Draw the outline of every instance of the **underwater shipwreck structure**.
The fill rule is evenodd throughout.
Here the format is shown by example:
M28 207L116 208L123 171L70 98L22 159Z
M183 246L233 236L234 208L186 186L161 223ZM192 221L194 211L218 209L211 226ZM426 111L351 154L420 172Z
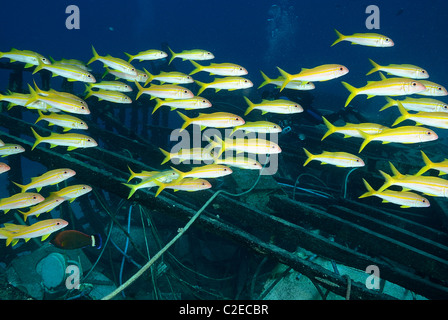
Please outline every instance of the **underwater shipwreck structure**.
M162 109L151 117L148 102L138 101L129 107L117 107L110 103L93 99L89 121L89 134L100 142L100 147L72 151L40 145L32 151L8 159L14 181L23 181L24 164L22 158L43 165L48 169L68 167L76 171L76 179L93 187L93 192L75 201L84 215L78 219L66 203L60 209L73 228L88 225L89 233L101 233L104 246L112 246L108 241L112 223L129 243L129 247L138 262L127 268L131 274L136 272L167 243L178 235L192 216L196 218L191 227L165 255L173 253L186 269L197 271L180 275L168 285L160 274L176 274L171 255L154 262L153 267L124 291L145 287L149 295L137 295L133 298L170 299L305 299L345 298L350 299L400 299L404 297L387 289L389 283L417 296L429 299L448 299L448 206L445 198L431 198L431 208L402 209L390 204L381 205L378 198L357 199L360 191L364 192L362 177L376 185L381 183L380 170L388 171L388 160L404 171L419 167L421 163L420 153L409 154L409 150L397 144L381 145L381 150L372 144L361 153L367 166L353 170L323 166L302 166L306 157L302 150L303 144L329 146L344 143L347 152L358 153L359 140L344 139L335 134L320 142L326 129L324 125L300 127L306 139L280 139L281 150L279 172L273 176L260 176L258 170L234 170L221 187L225 192L217 193L219 188L187 193L166 191L155 197L155 190L139 190L128 200L129 188L123 185L129 177L128 166L134 171L160 169L163 156L159 149L171 130L168 126L168 110ZM52 131L24 119L25 108L15 107L7 111L4 104L0 117L0 139L21 145L30 150L34 142L31 127L40 135L47 136ZM137 236L129 230L127 212L140 207L141 218L134 218L134 223L152 220L146 231L149 235L155 224L160 238L152 237L148 247L133 238ZM23 67L0 62L1 69L11 69L9 90L22 93ZM366 279L371 275L365 270L370 266L376 266L380 272L380 288L367 288ZM40 241L30 242L16 249L4 248L7 256L20 256L18 252L41 247ZM441 152L448 153L444 144L420 146L428 156ZM83 272L88 273L100 253L86 248L85 255L90 264ZM223 107L235 104L235 95L222 95ZM104 266L110 264L100 260L101 272L114 279L113 271ZM43 90L49 89L50 75L41 71ZM122 256L112 258L105 253L101 259L122 263ZM1 215L0 224L11 220L11 215ZM72 83L63 82L64 90L70 92ZM95 281L87 277L82 279L96 287ZM129 127L119 120L127 118ZM298 280L307 279L308 287ZM102 298L111 292L107 292L94 298ZM93 298L87 294L80 298Z

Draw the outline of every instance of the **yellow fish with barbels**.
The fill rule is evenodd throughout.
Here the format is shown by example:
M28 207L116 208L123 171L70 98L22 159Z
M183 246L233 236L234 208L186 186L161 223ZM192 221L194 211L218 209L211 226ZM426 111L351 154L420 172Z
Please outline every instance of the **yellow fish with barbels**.
M423 151L421 151L422 157L425 164L425 166L420 169L415 175L415 176L419 176L432 169L434 170L438 170L439 172L439 176L443 175L448 174L448 159L444 159L443 161L439 162L432 162L428 157Z
M419 207L429 207L430 203L428 199L418 194L411 192L405 191L401 191L385 190L381 192L375 191L368 183L364 178L363 180L364 184L367 190L367 192L358 197L363 198L367 197L374 196L381 198L383 203L391 202L398 205L402 208Z
M16 61L20 62L25 63L25 68L27 68L33 66L37 66L40 62L44 64L51 64L50 60L40 54L33 51L27 50L20 50L13 48L8 52L0 52L0 58L9 58L11 63Z
M339 31L335 29L335 31L338 37L331 46L333 46L338 43L342 41L349 41L354 45L358 45L376 47L390 47L394 46L394 42L391 38L384 35L379 34L375 33L355 33L351 35L342 35Z
M278 133L282 132L282 128L277 124L272 122L266 121L257 121L255 122L247 122L244 124L239 126L235 126L230 134L231 135L237 131L242 130L246 132L267 133Z
M192 75L202 71L208 72L210 75L229 76L240 76L247 75L248 71L243 67L239 65L231 63L212 63L208 66L204 66L192 60L189 61L194 65L195 69L188 74Z
M4 95L0 94L0 101L4 101L9 102L8 107L7 105L8 110L17 105L25 107L26 104L30 97L30 94L25 94L8 91L6 95ZM26 106L26 108L36 110L42 110L56 112L60 112L61 110L54 108L47 104L42 101L36 101Z
M39 109L38 111L39 116L35 123L35 124L43 120L48 122L49 126L56 125L64 128L64 133L72 129L87 130L88 126L85 121L78 118L70 115L64 114L51 113L45 116Z
M448 104L438 100L430 98L417 98L407 97L402 100L395 100L389 97L385 97L388 103L379 110L382 111L390 107L394 106L398 106L398 101L402 104L405 109L412 111L437 112L443 112L448 113Z
M262 169L262 165L256 160L252 158L243 156L235 156L230 157L226 157L221 159L217 158L215 159L215 163L237 168L251 170L260 170Z
M145 85L146 85L152 81L155 80L160 82L160 84L168 83L175 84L184 84L193 83L194 81L192 77L191 76L184 73L175 71L167 72L160 72L159 74L155 75L149 73L144 67L144 71L147 75L147 79L145 83Z
M146 177L140 182L136 184L132 184L124 183L123 184L131 189L129 194L128 199L138 190L144 188L151 188L159 185L155 182L169 183L179 178L178 172L171 170L164 170L166 171L153 172L150 176Z
M336 126L331 123L324 117L322 117L324 123L328 129L322 138L321 141L330 135L334 133L339 133L344 135L344 138L353 137L357 137L362 138L359 131L365 132L369 134L375 134L380 133L384 130L389 128L385 126L379 124L373 123L361 123L359 124L347 123L343 126Z
M40 62L33 72L33 75L43 69L47 70L51 72L53 77L57 76L61 76L65 78L69 81L78 81L91 83L95 83L96 81L95 77L89 72L77 66L68 64L55 63L48 65Z
M151 99L159 98L176 99L184 99L193 98L194 94L188 89L181 86L168 84L158 85L153 84L146 88L143 88L137 81L135 83L138 89L138 94L137 92L136 99L137 99L143 94L147 94L151 96Z
M406 111L406 110L401 103L402 102L398 102L398 108L400 112L401 116L398 117L392 125L392 127L406 120L411 120L416 122L416 125L424 125L444 129L448 129L448 113L444 112L419 112L415 114L412 114Z
M87 84L87 86L91 89L93 88L107 90L111 91L126 92L131 92L133 91L132 87L120 81L100 81L102 82L91 84Z
M74 185L66 187L58 191L52 192L51 191L50 196L55 196L64 198L65 200L69 200L70 203L74 201L75 199L92 191L92 187L88 186L90 185L78 184L80 185Z
M176 58L180 58L184 60L210 60L215 58L213 54L209 51L208 51L201 49L183 50L182 52L178 53L173 52L168 46L169 52L170 50L171 57L168 64L172 64L170 63Z
M37 193L32 193L27 192L23 193L18 193L6 198L0 199L0 210L4 211L5 215L10 209L18 209L27 207L32 206L41 202L44 201L44 197Z
M225 112L217 112L209 114L201 113L195 118L190 118L178 111L177 112L179 115L184 121L184 122L180 130L180 132L182 131L191 124L200 125L202 130L207 127L222 128L227 128L242 125L246 122L242 118L237 115L231 113Z
M76 66L84 70L88 71L92 71L92 69L87 66L86 63L80 60L74 59L62 59L58 61L55 61L51 56L49 57L52 63L54 63L70 65Z
M85 92L87 92L85 99L89 98L89 97L93 96L97 97L99 101L103 100L115 103L127 104L131 104L132 102L131 98L122 92L117 91L103 90L105 89L92 90L91 88L87 87L86 88Z
M128 74L136 76L137 75L136 68L129 63L124 60L120 58L113 57L109 55L105 56L100 56L96 51L94 47L92 46L93 57L88 61L87 65L89 65L95 61L97 61L97 60L101 62L105 65L111 68L122 72Z
M217 178L229 175L233 172L229 167L219 164L211 164L197 167L196 167L187 172L183 172L173 167L170 168L175 171L179 176L178 180L186 178L191 178L195 179L202 178Z
M43 201L36 205L32 206L29 210L25 212L20 210L18 210L24 217L24 221L26 221L29 216L34 216L39 217L40 214L44 213L49 212L64 202L65 200L64 198L55 196L50 196Z
M363 160L359 157L346 152L332 152L324 151L320 154L312 155L307 149L303 148L304 151L307 156L307 158L303 165L306 166L310 161L315 160L319 161L323 164L330 164L334 165L338 167L363 167L365 164Z
M366 86L360 88L356 88L351 85L347 83L342 81L343 86L351 93L348 97L344 106L347 107L354 97L362 94L367 96L368 100L369 99L375 96L392 96L409 95L414 94L425 91L426 89L425 85L418 81L412 79L404 78L384 78L379 81L368 81Z
M66 180L76 175L76 173L74 170L66 168L62 168L51 170L39 176L31 178L31 182L25 185L22 185L12 181L15 185L21 188L21 192L25 192L31 189L36 189L38 193L42 188L46 186L58 184L58 183Z
M285 88L295 90L302 90L302 91L315 89L315 84L309 81L297 81L293 80L286 84ZM283 76L279 76L278 78L274 79L269 78L266 74L261 71L260 72L264 80L260 85L258 88L259 89L268 84L272 84L279 88L281 87L285 79Z
M7 239L9 235L22 229L27 227L27 225L18 225L10 223L3 223L4 227L2 228L0 228L0 239ZM11 243L13 247L15 245L19 242L19 239L13 239Z
M158 109L162 106L167 105L165 106L170 106L171 110L180 109L190 110L203 109L208 108L212 106L211 102L207 99L197 96L192 97L194 98L182 99L167 99L163 100L158 98L155 99L156 103L152 112L152 115Z
M25 152L25 150L21 145L15 144L8 144L8 143L1 146L0 147L0 156L3 157L4 157L17 154L24 152Z
M162 165L171 160L176 159L181 163L185 161L211 161L214 159L211 155L211 148L208 147L204 148L193 148L187 149L185 148L181 149L177 152L169 152L160 148L159 149L165 157L162 162Z
M390 161L389 163L394 176L392 176L380 170L380 172L383 176L385 178L385 182L378 192L381 192L393 185L401 186L402 188L409 189L423 193L427 195L438 197L448 197L448 181L444 179L438 177L428 176L406 175L401 174L393 165Z
M0 174L4 173L10 170L11 169L9 165L5 164L7 163L0 162Z
M150 49L148 50L142 51L134 55L125 52L124 54L129 57L128 63L135 59L140 61L141 63L142 61L157 60L162 59L167 57L168 55L167 53L161 50L154 49Z
M379 71L383 71L390 75L414 79L424 79L429 78L428 72L424 69L420 67L414 65L408 64L391 64L387 66L382 66L373 61L374 60L369 59L374 68L365 75L369 75L375 72Z
M243 115L249 114L253 109L261 110L263 115L267 113L288 114L300 113L304 111L302 106L295 102L288 100L284 99L268 100L262 100L262 102L256 104L252 102L245 96L243 97L248 105L248 107Z
M383 144L392 142L397 143L409 144L414 143L420 143L432 141L437 140L438 136L433 130L422 127L414 126L401 126L403 127L385 129L381 132L377 134L370 134L360 131L358 132L364 140L360 147L359 152L360 152L364 149L366 145L372 141L382 141Z
M206 83L198 81L195 81L200 87L197 95L199 95L205 90L209 88L215 89L215 92L219 92L221 90L227 90L231 91L245 89L253 87L253 83L248 79L241 77L236 76L232 77L214 78L213 82Z
M31 127L33 134L36 139L33 146L31 150L33 150L38 144L43 143L49 143L51 148L58 146L67 146L67 152L79 148L84 148L95 147L99 144L92 138L88 136L82 134L74 133L64 133L66 134L51 133L50 136L45 137L39 136L35 130Z
M29 226L26 226L14 232L12 231L6 231L1 228L0 230L0 234L6 236L6 246L10 245L12 241L14 246L16 244L18 239L23 239L27 242L30 238L42 237L41 241L45 240L49 237L51 233L55 232L67 226L68 222L62 219L46 219L48 220L39 221Z
M336 64L325 64L310 69L302 68L300 73L296 74L290 74L278 67L277 68L281 74L283 76L284 80L280 88L281 92L286 86L286 85L292 81L309 81L313 82L318 81L326 81L334 79L343 76L349 72L348 68L342 65Z
M119 79L123 79L128 81L131 82L136 82L134 81L141 82L146 82L148 76L147 75L144 71L136 69L136 75L132 75L116 70L110 69L107 67L104 68L106 69L102 77L103 78L108 74L112 74L115 78L115 80Z
M215 158L219 158L224 151L229 150L234 150L237 154L244 152L256 154L277 154L282 152L282 151L278 144L272 141L264 139L258 138L227 138L224 140L215 135L214 141L209 138L210 146L213 149L219 146L220 151L212 156Z
M58 91L50 88L50 90L46 91L40 89L37 85L35 81L33 80L34 85L35 87L35 91L36 91L38 95L45 96L49 96L53 95L57 96L71 99L77 101L81 104L87 106L87 103L81 98L76 95L66 92L62 91Z
M208 189L212 187L210 183L204 179L185 178L181 180L176 180L172 182L167 183L163 183L156 180L155 182L159 187L154 197L156 197L165 189L172 189L176 192L180 190L190 192L198 191Z
M423 84L425 86L425 90L420 92L416 93L420 95L431 96L444 96L448 95L448 92L445 87L441 85L431 81L425 80L419 80L419 82Z
M139 173L134 172L128 165L128 170L129 170L131 174L127 181L128 182L135 178L143 179L147 179L160 172L161 171L148 171L144 170Z

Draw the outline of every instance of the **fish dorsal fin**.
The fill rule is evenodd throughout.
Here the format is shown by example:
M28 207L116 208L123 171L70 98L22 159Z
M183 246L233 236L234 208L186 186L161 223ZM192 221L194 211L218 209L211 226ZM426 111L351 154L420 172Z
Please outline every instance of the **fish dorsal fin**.
M301 72L302 72L310 69L308 68L301 68Z
M387 79L382 72L379 72L379 74L381 78L381 80L386 80Z

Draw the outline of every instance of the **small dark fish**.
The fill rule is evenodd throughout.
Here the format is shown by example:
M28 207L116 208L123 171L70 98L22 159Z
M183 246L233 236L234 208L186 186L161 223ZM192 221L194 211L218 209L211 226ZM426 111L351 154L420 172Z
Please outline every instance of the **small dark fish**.
M97 249L100 249L102 245L102 239L100 234L88 235L76 230L65 230L58 233L50 242L58 248L68 250L78 249L86 247L93 247Z

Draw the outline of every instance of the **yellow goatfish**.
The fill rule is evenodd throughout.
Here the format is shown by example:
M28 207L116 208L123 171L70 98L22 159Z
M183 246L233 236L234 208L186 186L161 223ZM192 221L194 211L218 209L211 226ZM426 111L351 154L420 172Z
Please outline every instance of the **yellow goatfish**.
M11 169L10 166L5 163L0 162L0 174L4 173L10 170Z
M448 95L448 92L445 87L444 87L439 84L426 80L419 80L420 84L421 83L425 86L425 90L420 92L416 93L420 95L431 96L444 96Z
M34 216L39 217L40 214L44 213L49 212L64 202L65 200L64 198L55 196L50 196L43 201L36 205L32 207L26 212L25 212L18 210L24 217L24 221L26 221L29 216Z
M135 178L143 179L147 179L160 172L161 171L146 171L144 170L139 173L134 172L128 165L128 170L129 170L131 174L127 181L128 182Z
M134 55L129 54L125 52L125 53L129 58L128 62L130 63L132 60L136 59L140 61L141 62L142 61L155 60L162 59L168 56L169 55L165 52L161 50L151 49L143 51L142 51Z
M47 115L45 115L38 109L39 116L35 123L35 124L42 120L48 121L49 126L56 125L64 128L64 132L68 131L72 129L87 130L88 128L87 124L82 120L76 117L70 115L64 114L51 113Z
M427 195L439 197L448 197L448 181L439 177L427 176L405 175L401 174L390 162L391 169L394 175L392 176L380 170L380 172L383 176L385 178L385 182L381 188L376 192L381 192L391 186L396 185L403 187L405 189L411 189L416 191L421 192Z
M232 157L234 156L230 157L226 157L222 159L215 159L215 163L237 168L244 169L261 170L262 168L261 164L257 161L255 159L248 157L240 156Z
M385 190L381 192L375 191L368 183L364 178L363 180L364 184L367 190L367 192L358 197L363 198L371 196L375 196L383 199L383 204L388 202L400 205L401 208L420 207L429 207L430 205L429 200L415 193L406 191L401 191Z
M369 99L375 96L390 96L409 95L421 92L427 88L420 82L410 79L404 78L387 78L387 79L382 76L383 80L377 81L368 81L366 86L360 88L356 88L345 82L341 82L345 87L350 93L350 94L345 103L345 107L347 107L353 98L358 95L362 94L367 95L368 100Z
M398 102L398 108L400 112L401 116L399 116L392 125L392 127L408 119L416 122L416 125L423 125L440 128L444 129L448 129L448 113L442 112L419 112L415 114L412 114L406 111L406 110L401 103L402 102Z
M0 52L0 58L9 58L11 63L17 61L25 63L25 68L31 67L31 66L35 65L37 66L40 62L44 64L51 64L50 60L46 58L40 54L37 53L29 50L20 50L13 48L8 52Z
M284 80L281 86L280 91L284 89L288 83L294 80L307 81L326 81L340 77L348 73L349 72L348 68L342 65L336 64L327 64L319 66L310 69L302 68L301 72L297 74L290 74L286 72L278 67L277 68L281 74L283 76Z
M438 170L439 172L439 176L444 175L448 173L448 159L444 159L443 161L439 162L432 162L423 151L421 151L422 157L425 164L425 166L420 169L415 175L415 176L419 176L431 169Z
M428 72L424 69L420 67L414 65L406 64L391 64L387 66L382 66L373 61L374 60L369 59L374 68L365 75L369 75L377 71L383 71L390 75L394 75L400 77L415 79L424 79L429 78Z
M131 184L123 183L123 184L131 189L129 194L128 199L138 190L144 188L149 188L154 187L159 185L155 182L168 183L169 183L173 181L174 180L179 178L179 174L176 171L172 170L164 170L166 171L155 172L148 177L143 179L140 183L135 184Z
M43 137L39 136L35 130L31 127L34 137L35 135L36 140L32 148L32 151L39 143L49 143L51 148L58 146L68 146L67 150L69 151L73 150L77 148L84 148L95 147L99 144L92 138L88 136L80 134L74 133L70 133L62 134L52 133L47 137Z
M70 203L74 201L77 198L88 193L92 190L92 187L91 187L87 185L82 184L78 185L74 185L66 187L58 191L50 193L50 196L54 196L61 197L65 199L70 201Z
M344 138L351 137L357 137L362 138L359 132L360 131L370 134L376 134L381 132L386 129L390 129L387 127L379 124L371 123L363 123L359 124L347 123L343 126L336 126L332 124L324 117L322 117L323 120L328 129L322 138L321 141L330 135L334 133L339 133L344 134Z
M348 41L355 45L359 45L375 47L391 47L395 45L391 38L380 34L374 33L356 33L352 35L344 35L335 29L338 39L333 42L332 46L342 41Z
M168 152L160 148L159 148L165 157L161 164L163 164L171 160L176 159L181 163L185 161L191 160L204 161L212 161L213 157L211 155L211 148L207 147L205 148L197 148L185 149L181 149L177 152Z
M191 178L195 179L200 178L216 178L225 176L231 174L233 171L229 167L219 164L211 164L197 167L196 167L187 172L183 172L175 168L171 167L171 169L175 171L179 176L178 180L186 178Z
M190 74L191 75L195 74L202 71L209 72L210 75L229 76L240 76L247 75L248 71L243 67L239 65L231 63L212 63L207 66L203 66L192 60L189 60L195 68Z
M45 186L54 185L76 175L76 171L66 168L57 169L51 170L45 173L40 176L31 178L31 182L29 184L23 185L13 182L17 187L21 188L21 192L25 192L28 190L35 188L38 192Z
M324 151L320 154L316 155L311 154L307 149L303 148L304 151L308 158L306 160L302 166L306 166L310 161L315 160L319 161L323 164L330 164L334 165L338 167L362 167L365 165L364 161L360 158L356 156L346 152L332 152Z
M0 199L0 210L4 211L5 215L10 209L17 209L32 206L41 202L44 201L44 197L37 193L30 193L26 192L24 193L19 193L6 198Z
M185 61L186 60L209 60L214 59L214 55L210 52L205 50L200 49L184 50L182 52L178 53L173 52L168 46L168 48L171 54L171 57L168 64L172 62L174 58L181 58Z
M308 81L301 81L293 80L286 84L285 88L295 90L311 90L315 88L315 86L312 82ZM278 78L274 79L270 79L270 78L266 76L266 74L261 71L260 72L264 80L264 82L262 82L258 88L259 89L264 86L268 84L274 84L277 88L281 87L284 81L285 80L283 76L279 76Z
M255 104L250 101L246 96L243 97L248 105L244 115L246 115L255 109L261 110L263 115L267 113L290 114L299 113L303 112L302 106L295 102L288 100L284 99L268 100L264 100L260 103Z
M4 227L2 228L0 228L0 239L7 239L9 235L12 235L13 233L18 231L29 226L25 225L18 225L10 223L4 223ZM19 239L13 239L11 243L13 247L14 246L19 242Z
M242 118L237 115L225 112L217 112L209 114L199 113L199 116L195 118L190 118L178 111L177 112L184 121L184 123L179 131L182 131L191 124L200 125L202 130L207 127L222 128L226 128L242 125L246 122Z
M276 154L281 153L281 149L275 142L259 138L227 138L223 141L222 139L215 135L215 140L209 139L212 148L220 147L220 151L213 157L218 159L225 150L234 150L237 154L244 152L256 154Z
M185 191L192 192L211 188L211 184L207 180L201 179L185 178L185 179L173 181L174 182L164 183L157 181L155 182L159 187L155 195L156 198L160 193L162 191L167 188L170 189L174 189L175 192L180 190Z
M147 94L151 96L151 99L159 98L178 99L182 99L193 98L194 94L188 89L181 86L175 85L163 84L165 85L156 85L152 84L150 87L144 88L136 81L135 83L138 89L138 94L137 92L136 99L137 99L143 94Z
M59 61L55 61L51 56L49 57L52 62L52 63L56 63L70 65L76 66L82 69L87 71L91 71L92 69L87 66L86 63L80 60L74 59L62 59Z
M88 65L95 61L100 61L105 65L111 68L122 72L128 74L136 76L137 75L136 68L129 63L122 59L113 57L109 55L105 56L99 56L94 47L92 46L93 57L91 58L87 64Z
M0 156L3 157L20 153L25 152L25 150L21 145L15 144L5 144L1 146L0 147Z
M8 91L8 95L4 95L0 94L0 101L4 101L9 102L7 109L9 110L14 106L25 106L30 97L30 94L24 94ZM45 103L41 101L36 101L26 106L26 108L30 109L43 110L47 110L51 109L52 112L60 112L60 110L58 109L53 108Z
M448 113L448 104L435 99L427 98L416 98L406 97L404 100L395 100L389 97L385 97L388 103L379 110L382 111L390 107L394 106L398 106L398 101L402 104L405 109L413 111L436 112L443 112Z
M438 139L438 135L432 130L423 127L413 126L402 126L402 127L386 129L381 132L377 134L368 134L359 130L359 133L364 140L360 147L359 152L361 152L368 143L372 141L382 141L383 144L393 142L406 144L426 142L433 141Z
M145 85L146 85L152 81L155 80L160 82L160 84L168 83L175 84L184 84L193 83L194 81L192 77L184 73L175 71L169 72L162 72L157 75L153 75L150 73L144 68L144 70L147 75L147 79L145 83Z
M105 66L105 71L102 77L104 78L107 74L112 74L115 78L115 80L119 79L123 79L132 82L136 82L134 81L141 82L146 82L148 76L147 75L144 71L136 69L136 73L137 74L133 75L116 70L110 69L106 67Z
M68 64L54 63L49 65L39 62L38 66L37 66L33 72L34 74L43 69L47 70L51 72L53 77L57 76L61 76L65 78L69 81L79 81L91 83L97 82L93 75L89 72L77 66Z
M253 86L253 83L249 80L242 77L234 76L236 77L232 77L214 78L213 82L208 83L204 83L196 80L196 83L200 86L199 90L197 94L200 95L205 89L210 88L215 89L215 93L223 89L231 91L250 88Z
M88 84L89 89L90 88L94 88L107 90L112 91L127 92L131 92L133 91L132 87L122 82L118 81L100 81L102 82L92 84Z
M101 89L97 90L93 90L86 86L86 90L87 94L84 99L86 99L92 96L98 97L99 101L105 100L110 102L126 104L131 104L132 100L128 96L121 92L117 91L113 91Z
M26 243L30 238L42 237L41 240L42 241L46 240L50 234L59 230L67 226L68 222L62 219L49 219L40 221L33 224L19 229L18 231L14 232L9 231L7 235L6 246L7 246L14 240L21 239L25 239ZM1 228L0 233L4 233Z
M166 105L171 107L171 110L174 110L178 108L187 110L202 109L211 107L212 105L210 101L204 98L197 96L192 97L194 98L180 99L168 99L162 100L156 97L156 104L153 109L152 114L158 109L162 106Z
M235 126L233 130L230 134L231 135L235 132L239 130L242 130L246 132L268 133L278 133L282 131L282 128L277 124L271 122L265 121L257 121L255 122L247 122L244 124L239 126Z

